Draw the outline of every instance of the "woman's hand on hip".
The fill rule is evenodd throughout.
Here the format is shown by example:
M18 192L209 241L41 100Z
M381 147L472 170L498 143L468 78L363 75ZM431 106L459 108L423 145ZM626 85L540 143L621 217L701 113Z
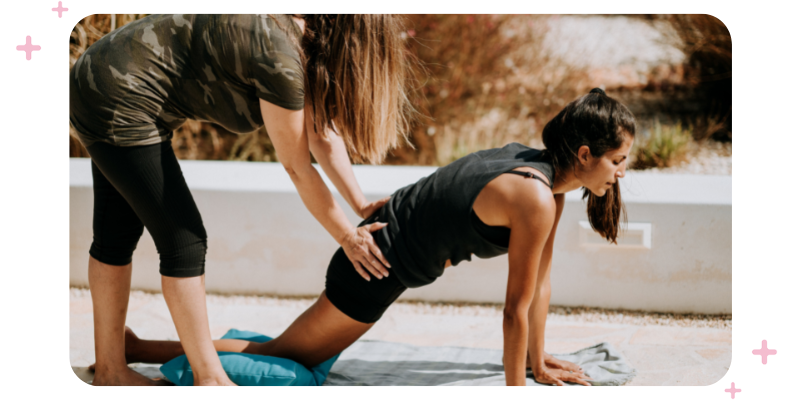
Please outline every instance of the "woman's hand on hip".
M544 384L550 384L560 386L564 386L566 382L574 382L586 386L592 386L588 381L592 379L581 372L575 371L567 371L559 369L551 369L545 366L544 368L533 370L534 377L537 382Z
M386 223L377 222L353 229L344 239L341 245L345 253L354 266L356 270L365 280L369 281L370 279L368 272L379 279L389 276L388 269L390 266L375 242L371 233L387 226Z
M358 215L363 219L365 219L371 216L385 204L390 200L390 196L371 202L362 204L359 210L355 210Z

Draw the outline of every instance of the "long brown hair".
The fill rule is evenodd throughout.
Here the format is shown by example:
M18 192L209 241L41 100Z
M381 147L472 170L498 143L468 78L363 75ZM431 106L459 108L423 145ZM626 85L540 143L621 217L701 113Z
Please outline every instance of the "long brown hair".
M626 135L635 136L635 118L626 106L612 98L608 97L602 89L595 88L588 94L570 103L544 127L542 136L547 155L553 163L557 173L576 168L577 152L581 146L588 146L593 157L600 157L608 151L618 149L625 139ZM627 222L626 212L620 194L619 179L603 196L597 196L584 187L582 196L587 202L587 213L590 224L594 230L604 236L609 241L615 244L620 230L620 220Z
M305 31L300 45L302 61L305 67L305 97L312 110L315 130L325 136L328 129L341 134L353 161L359 163L381 163L388 151L398 146L400 138L406 141L413 109L407 95L410 78L409 66L401 36L402 26L399 15L343 15L301 15L305 22Z

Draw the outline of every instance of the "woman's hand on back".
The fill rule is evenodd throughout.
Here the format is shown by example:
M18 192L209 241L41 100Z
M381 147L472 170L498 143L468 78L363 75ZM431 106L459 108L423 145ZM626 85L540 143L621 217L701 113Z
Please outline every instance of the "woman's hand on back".
M386 223L375 222L376 223L365 225L354 229L341 241L343 249L348 258L353 264L356 270L365 280L369 281L370 279L368 272L379 279L389 276L387 268L391 267L372 237L371 233L387 226Z
M363 219L365 219L369 217L382 207L385 203L389 201L390 195L381 199L375 201L362 204L359 210L355 210L358 215Z

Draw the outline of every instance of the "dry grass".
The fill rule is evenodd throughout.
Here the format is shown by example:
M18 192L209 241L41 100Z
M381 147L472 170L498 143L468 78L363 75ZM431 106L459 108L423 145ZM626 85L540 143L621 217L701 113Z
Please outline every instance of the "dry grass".
M541 128L569 101L589 90L587 72L573 69L560 60L546 55L542 43L548 29L548 16L510 15L409 15L406 34L409 51L422 66L416 71L416 80L421 83L416 105L423 117L410 135L414 147L396 149L387 162L394 164L444 165L466 154L479 150L500 146L514 141L540 147Z

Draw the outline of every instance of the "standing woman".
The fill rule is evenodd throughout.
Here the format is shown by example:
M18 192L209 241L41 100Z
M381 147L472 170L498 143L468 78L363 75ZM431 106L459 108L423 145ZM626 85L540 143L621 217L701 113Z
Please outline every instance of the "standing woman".
M356 228L350 223L311 162L309 150L354 211L365 219L387 201L367 202L354 177L348 155L357 162L380 162L386 151L394 147L406 129L409 104L405 96L406 72L396 17L381 15L151 15L110 33L90 47L70 70L70 121L91 156L94 194L93 243L90 249L89 281L93 303L96 363L94 385L145 385L155 383L126 367L124 329L131 278L131 257L145 226L151 234L159 252L162 289L183 348L193 368L196 385L230 385L212 344L205 303L204 268L207 236L201 219L171 146L172 131L189 119L214 122L235 133L247 133L265 125L278 155L308 209L342 247L357 273L364 279L387 277L389 264L370 235L387 224L377 223Z

